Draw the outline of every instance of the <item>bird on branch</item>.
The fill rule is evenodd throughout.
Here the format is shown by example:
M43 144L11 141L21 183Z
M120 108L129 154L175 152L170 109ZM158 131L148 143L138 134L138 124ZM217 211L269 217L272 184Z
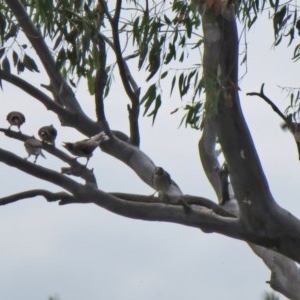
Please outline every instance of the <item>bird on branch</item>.
M20 132L21 132L20 128L21 126L25 121L25 117L21 112L13 111L7 115L7 121L8 121L10 125L8 129L11 130L12 125L13 126L17 126L19 131Z
M52 126L54 125L50 125L48 126L44 126L39 129L38 134L42 141L46 143L51 145L55 145L55 140L57 136L57 130Z
M166 171L161 167L156 167L152 178L152 182L155 189L158 193L158 194L161 199L165 199L168 198L167 194L166 194L170 187L172 183L172 180L168 172Z
M93 151L103 142L107 141L109 138L106 134L106 133L102 131L98 134L88 139L86 139L72 143L70 142L65 142L63 145L69 152L78 158L79 157L86 157L87 159L85 166L87 166L89 160L92 156L93 155Z
M40 155L45 158L46 158L42 151L42 142L37 139L34 136L30 138L26 140L25 139L24 145L26 150L29 156L25 157L25 161L26 160L32 155L36 156L35 157L34 163L36 163L38 156Z

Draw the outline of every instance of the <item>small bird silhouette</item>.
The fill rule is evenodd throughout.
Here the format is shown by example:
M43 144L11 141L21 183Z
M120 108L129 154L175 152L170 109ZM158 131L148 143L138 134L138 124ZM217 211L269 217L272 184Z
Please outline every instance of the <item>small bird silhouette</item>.
M165 171L162 167L156 167L152 178L153 185L156 191L157 191L160 198L163 198L167 196L166 194L169 188L172 183L171 177L170 177L169 173Z
M7 120L10 124L9 128L8 129L10 130L12 126L17 126L20 133L20 129L21 125L25 122L25 117L21 112L13 111L7 115Z
M38 156L40 155L45 158L46 158L43 153L42 150L42 142L35 138L36 137L32 137L26 140L25 139L24 145L26 150L28 154L28 156L24 159L26 160L32 155L36 156L35 157L34 163L36 163Z
M39 129L38 134L42 141L48 144L55 145L55 140L57 136L57 130L52 126L54 125L50 125L48 126L44 126Z
M78 157L86 157L87 159L85 166L87 166L89 160L92 156L93 155L93 151L103 142L108 140L110 138L104 133L106 132L100 132L100 133L88 139L86 139L72 143L70 142L65 142L63 146L71 153L75 156Z

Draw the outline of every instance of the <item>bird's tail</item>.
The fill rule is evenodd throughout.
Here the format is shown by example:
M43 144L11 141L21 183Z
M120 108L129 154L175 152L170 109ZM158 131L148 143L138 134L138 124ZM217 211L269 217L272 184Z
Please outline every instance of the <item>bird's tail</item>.
M109 140L109 136L103 131L101 131L101 132L91 137L90 140L98 143L101 144L101 143L106 141Z

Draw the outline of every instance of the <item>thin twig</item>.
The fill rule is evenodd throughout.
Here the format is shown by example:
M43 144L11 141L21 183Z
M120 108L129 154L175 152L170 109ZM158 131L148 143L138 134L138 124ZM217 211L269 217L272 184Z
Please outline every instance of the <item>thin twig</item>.
M124 88L128 96L131 101L131 106L128 105L129 116L130 130L130 141L134 146L139 146L140 142L139 125L138 121L140 101L139 100L140 93L140 89L133 78L127 64L125 59L123 58L122 51L120 43L119 30L119 23L121 8L122 0L117 0L116 4L114 17L111 17L106 5L104 12L108 19L111 25L113 37L114 49L121 78Z
M255 92L251 92L246 94L246 95L251 96L257 96L261 98L270 105L275 112L282 118L287 125L290 125L288 124L288 120L287 118L279 109L271 100L271 99L267 97L264 93L264 84L262 84L261 89L259 93Z
M0 198L0 205L5 205L21 200L34 197L41 196L45 198L49 202L61 200L71 200L75 201L75 198L71 195L65 192L63 192L53 193L46 190L40 189L33 189L35 190L31 190L18 193L4 197Z

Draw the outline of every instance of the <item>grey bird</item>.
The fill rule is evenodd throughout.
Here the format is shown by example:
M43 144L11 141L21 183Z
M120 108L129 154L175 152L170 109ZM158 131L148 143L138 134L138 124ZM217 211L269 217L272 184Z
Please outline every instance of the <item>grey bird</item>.
M39 129L38 134L42 141L46 143L51 145L55 145L55 140L57 136L57 130L52 126L54 125L50 125L48 126L44 126Z
M13 111L7 115L7 120L10 124L9 128L8 129L10 130L12 126L17 126L20 133L20 129L21 125L25 122L25 117L21 112Z
M43 153L42 150L42 142L35 138L36 137L32 137L26 140L25 139L24 145L26 150L28 154L28 156L24 159L26 160L32 155L36 156L35 157L34 163L36 163L38 156L40 155L45 158L46 158Z
M168 198L166 194L169 188L172 183L171 177L170 177L169 173L165 171L162 167L156 167L152 178L153 185L156 191L157 191L160 198Z
M88 139L86 139L72 143L70 142L65 142L63 145L67 150L75 156L78 157L86 157L87 159L85 166L87 166L89 160L92 156L93 155L93 151L103 142L108 140L110 138L104 133L106 132L100 132L100 133Z

